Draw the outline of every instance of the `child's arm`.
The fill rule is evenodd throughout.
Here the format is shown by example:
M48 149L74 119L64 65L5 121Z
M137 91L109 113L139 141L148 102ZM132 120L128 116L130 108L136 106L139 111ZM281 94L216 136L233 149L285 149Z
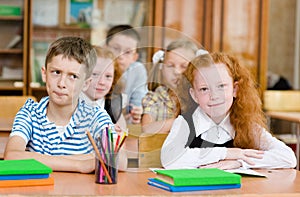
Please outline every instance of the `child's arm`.
M117 124L119 128L120 127L121 130L126 130L127 128L127 124L124 116L121 112L121 114L118 120L117 121L116 126Z
M253 158L252 161L255 165L250 165L247 163L243 163L243 166L247 168L295 168L297 163L295 154L291 148L286 145L286 144L272 136L271 134L264 129L263 129L259 139L260 141L260 149L264 151L263 158L259 159L260 158Z
M121 148L118 154L118 170L123 171L125 171L127 169L128 161L127 151L126 141L125 141L123 146ZM121 135L123 134L121 133L127 131L127 126L126 121L122 113L120 116L120 117L115 125L115 130ZM125 139L127 140L129 138Z
M263 158L263 154L264 152L262 151L250 149L231 148L227 148L227 153L225 159L214 163L212 163L205 165L204 165L198 167L205 168L217 168L225 170L232 169L240 168L241 167L245 167L245 164L249 165L247 166L252 166L256 163L252 161L255 157L257 159L261 159Z
M161 159L162 163L165 168L195 168L206 165L216 163L220 161L227 160L234 160L239 161L233 165L242 164L241 160L242 161L252 163L251 159L257 158L261 158L262 151L252 150L233 149L229 149L225 147L203 148L191 148L185 147L188 140L189 132L190 134L189 127L185 119L180 115L174 122L170 132L163 145L161 152Z
M93 154L83 155L60 156L53 156L41 154L34 152L25 151L26 147L26 143L22 137L18 136L11 136L7 144L4 155L4 159L24 159L33 158L47 165L53 169L53 171L70 171L75 172L88 173L92 172L95 168L95 157Z
M291 148L287 146L282 142L275 138L270 133L263 130L260 140L260 148L265 151L261 151L250 149L228 148L227 153L225 160L220 161L216 163L206 165L201 167L217 168L226 169L231 169L234 165L238 168L238 163L245 168L294 168L296 165L296 158L294 153Z
M249 165L253 165L256 163L251 160L255 158L258 159L262 159L263 157L264 151L251 149L247 149L233 148L227 148L227 153L225 159L230 160L240 160L245 162L249 164Z
M174 118L168 119L161 121L153 121L153 119L151 115L149 114L143 114L141 123L142 125L142 129L144 133L150 133L154 134L159 133L168 133L170 130L175 119Z
M189 148L185 146L188 140L189 132L189 128L188 124L182 116L178 116L175 120L169 133L162 147L161 152L161 160L163 167L168 168L196 168L202 165L205 165L210 163L214 163L225 159L226 153L226 147L206 148Z
M131 123L135 124L139 124L141 121L141 117L143 112L143 108L140 106L136 106L132 104L131 105L131 109L128 115L127 115L128 117L126 118L131 120Z
M206 165L200 166L200 168L218 168L224 170L236 169L242 167L242 163L240 161L236 160L224 160L214 163Z
M138 62L135 62L130 74L128 75L130 79L129 80L133 83L129 83L131 91L131 93L127 95L129 100L129 104L132 105L137 106L141 106L142 101L143 97L147 94L148 91L147 86L147 71L145 67L142 63Z

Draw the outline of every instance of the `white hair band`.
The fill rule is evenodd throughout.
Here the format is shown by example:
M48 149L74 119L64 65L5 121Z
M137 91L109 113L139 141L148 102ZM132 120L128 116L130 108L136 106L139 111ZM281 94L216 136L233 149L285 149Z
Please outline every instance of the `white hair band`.
M196 51L196 56L201 56L202 55L209 54L209 52L208 51L203 49L200 49Z
M162 50L157 50L159 51L155 52L152 58L153 65L154 64L160 63L159 62L164 60L164 51Z

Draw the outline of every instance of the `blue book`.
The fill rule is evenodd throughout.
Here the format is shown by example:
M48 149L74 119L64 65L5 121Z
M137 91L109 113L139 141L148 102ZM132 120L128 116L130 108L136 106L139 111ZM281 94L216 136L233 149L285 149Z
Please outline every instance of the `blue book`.
M192 186L174 186L166 183L154 178L149 178L148 184L155 187L166 190L172 192L178 192L195 191L212 190L231 189L240 188L241 186L241 184L228 184L214 185L210 185Z
M19 175L0 175L0 181L5 180L20 180L35 179L44 179L49 178L49 174L21 174Z

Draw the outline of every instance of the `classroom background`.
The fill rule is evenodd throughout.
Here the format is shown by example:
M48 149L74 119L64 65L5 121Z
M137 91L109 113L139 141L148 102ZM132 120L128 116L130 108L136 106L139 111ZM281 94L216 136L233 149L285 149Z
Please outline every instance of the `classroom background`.
M233 53L250 69L257 82L257 87L260 91L262 100L264 103L265 93L269 88L268 83L270 73L274 73L278 76L284 78L290 85L291 94L281 96L282 90L269 98L268 110L273 110L275 104L276 110L291 111L300 111L298 99L291 103L290 97L299 98L300 74L299 63L300 47L300 0L294 0L141 0L87 0L83 1L75 0L0 0L0 7L0 96L33 96L38 100L47 94L40 73L40 69L43 64L47 48L52 41L59 37L69 35L84 37L93 44L100 45L104 42L106 32L110 26L121 24L130 24L138 30L142 38L142 43L140 49L140 59L149 70L151 66L151 58L154 52L167 45L173 40L183 37L190 39L205 47L209 51L221 51ZM159 161L150 159L153 155L158 158L160 146L166 136L145 136L140 133L140 125L129 125L131 132L131 137L137 139L139 153L134 153L132 157L137 164L146 167L153 164L159 165ZM283 120L270 120L270 128L279 134L284 134L284 139L293 146L300 143L296 140L295 135L300 130L295 121ZM8 113L16 113L8 108L9 112L2 109L0 117L9 117ZM1 133L1 147L5 142L5 134ZM8 105L13 99L9 99L1 103ZM274 98L280 99L277 103L273 104ZM285 103L290 103L289 107L285 107ZM0 119L5 124L6 120ZM13 106L18 106L15 102ZM6 129L2 127L1 131Z

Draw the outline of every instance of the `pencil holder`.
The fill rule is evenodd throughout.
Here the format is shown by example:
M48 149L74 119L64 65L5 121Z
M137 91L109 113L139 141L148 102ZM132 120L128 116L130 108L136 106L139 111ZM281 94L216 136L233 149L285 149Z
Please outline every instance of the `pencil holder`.
M118 171L118 157L119 157L117 153L107 153L102 155L102 159L103 163L102 164L100 160L97 156L96 158L95 173L95 182L101 184L115 184L117 183Z

